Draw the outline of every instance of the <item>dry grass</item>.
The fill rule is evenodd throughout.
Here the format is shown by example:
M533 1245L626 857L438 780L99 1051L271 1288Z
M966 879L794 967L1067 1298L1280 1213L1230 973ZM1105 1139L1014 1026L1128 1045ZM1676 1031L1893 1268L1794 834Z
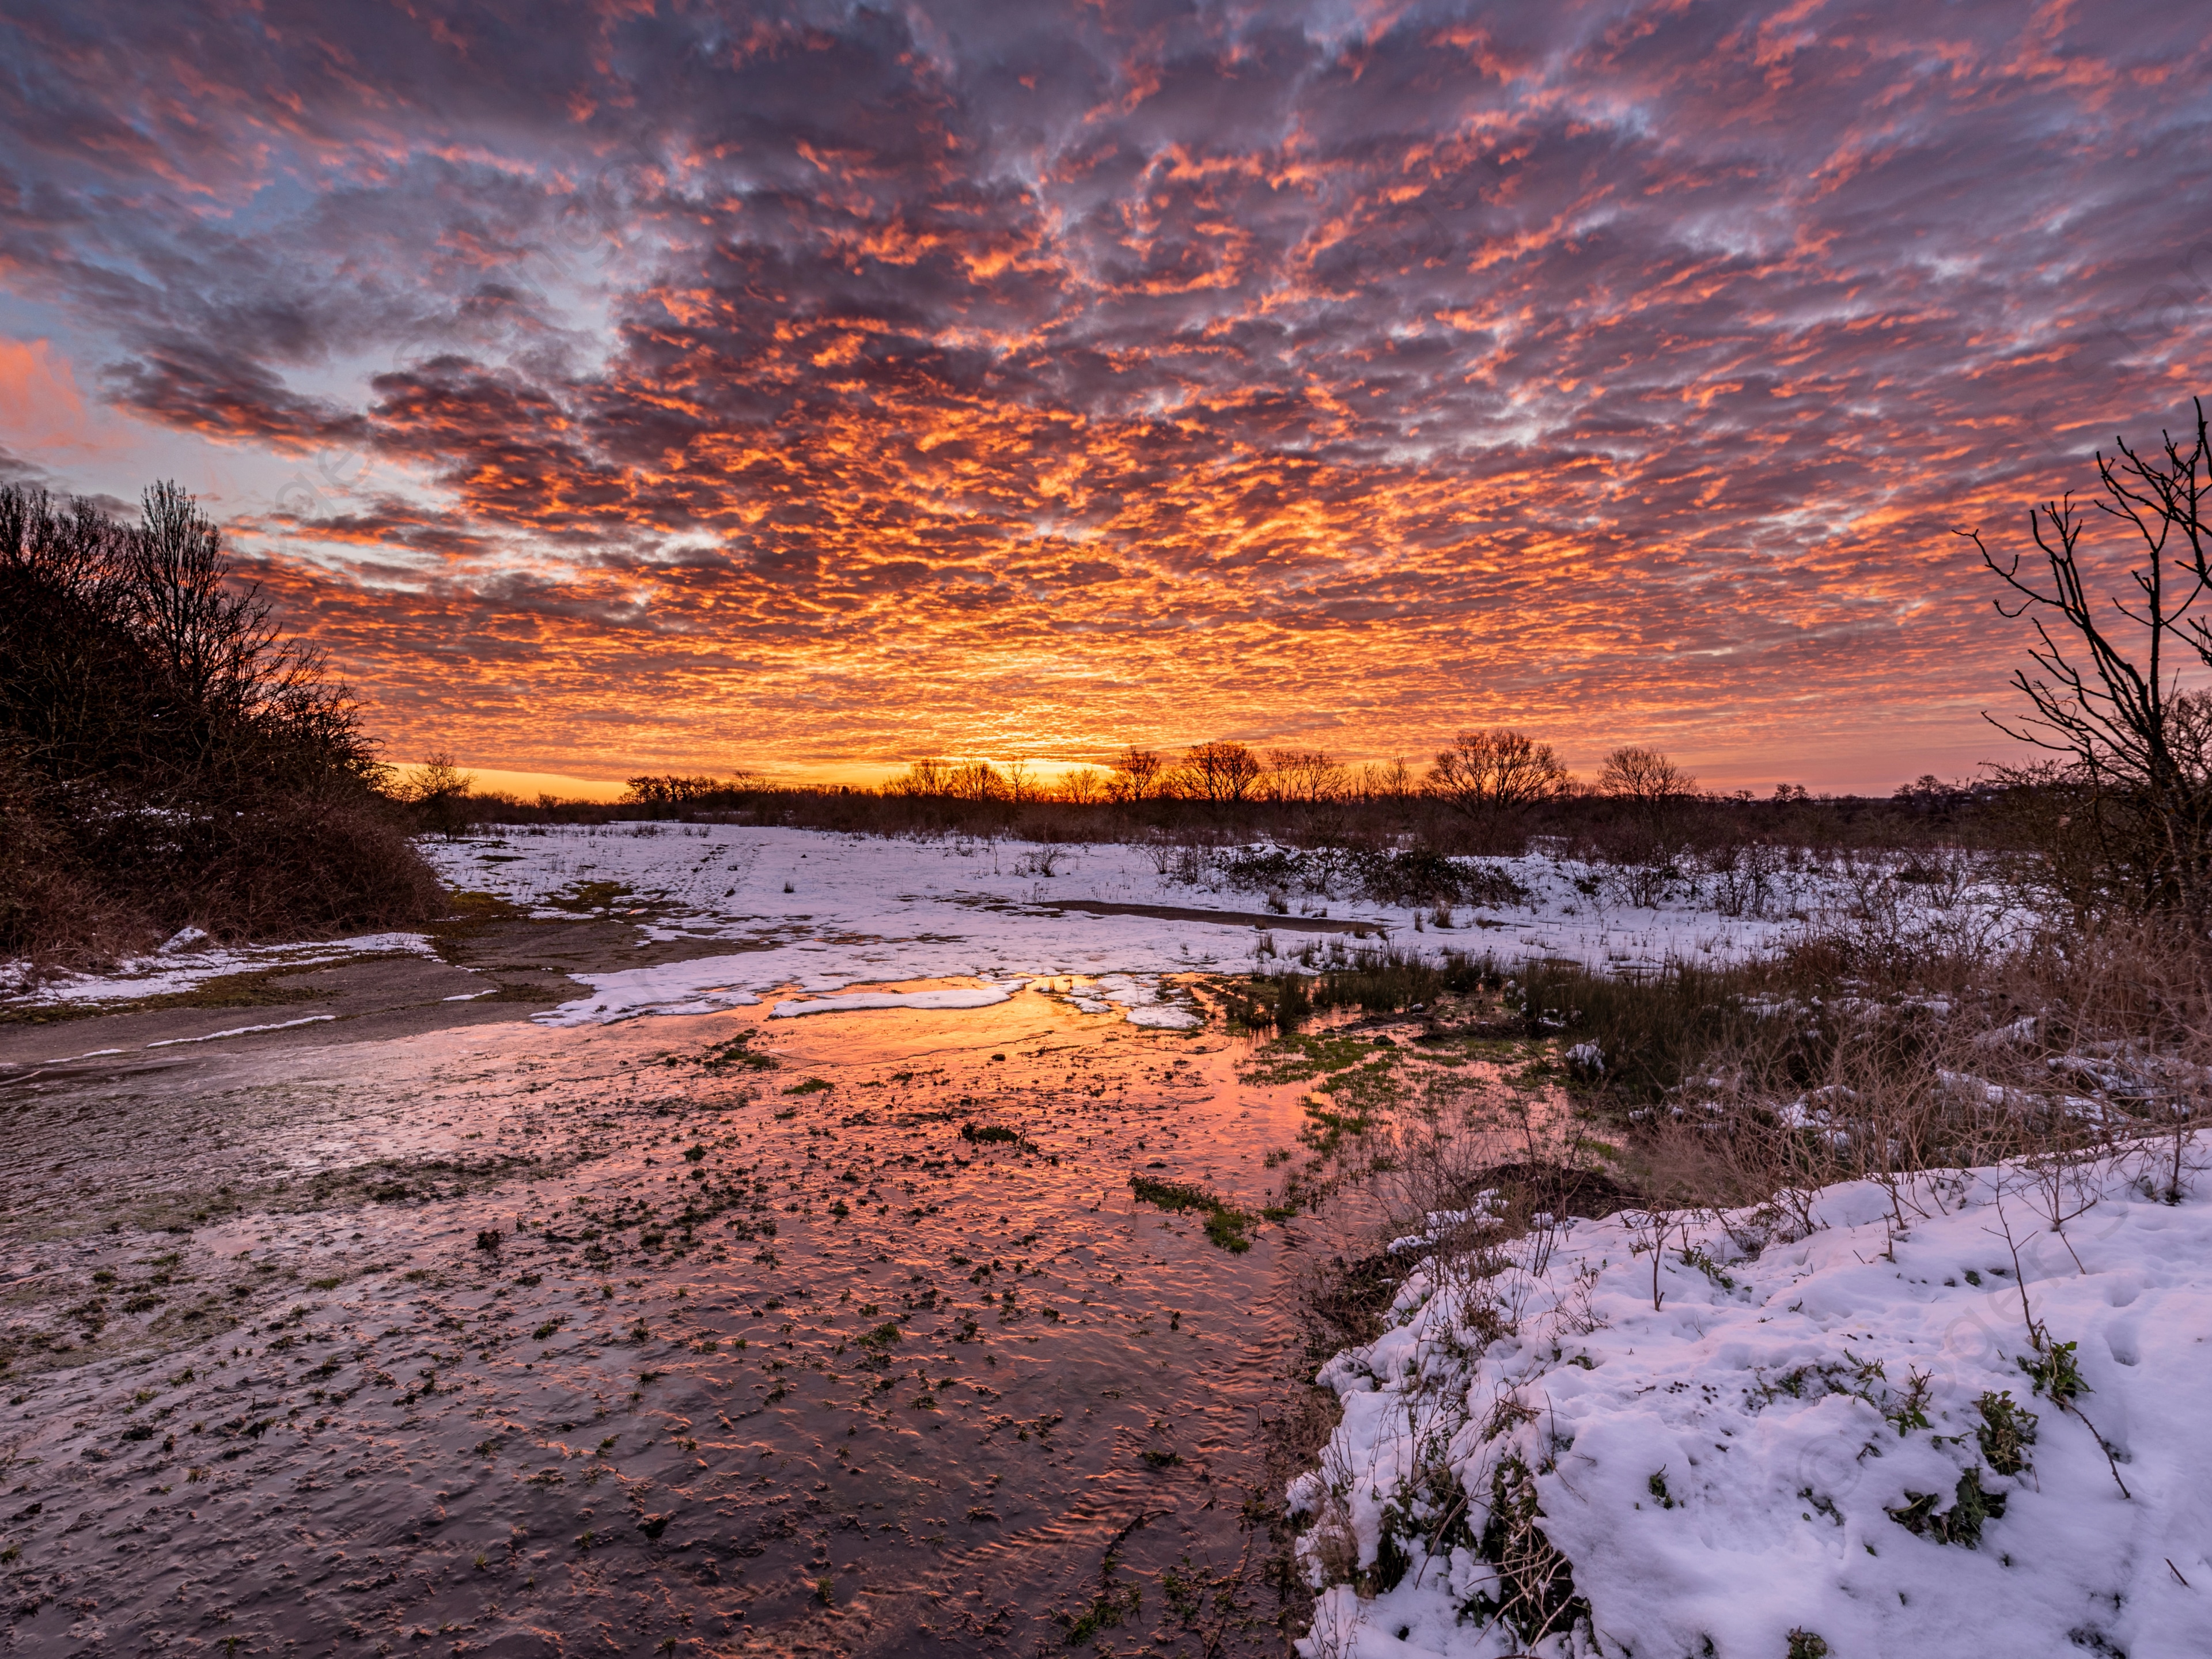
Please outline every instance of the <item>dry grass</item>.
M1653 1200L1717 1207L1766 1202L1800 1206L1813 1189L1840 1180L1874 1179L1903 1196L1922 1173L2017 1160L2063 1185L2069 1167L2121 1158L2140 1165L2147 1190L2177 1194L2189 1177L2183 1155L2190 1135L2212 1121L2212 955L2158 919L2124 915L2077 932L2042 931L1995 957L1930 953L1885 982L1838 971L1832 957L1817 981L1779 981L1736 1000L1735 1018L1670 1091L1630 1111L1638 1180Z

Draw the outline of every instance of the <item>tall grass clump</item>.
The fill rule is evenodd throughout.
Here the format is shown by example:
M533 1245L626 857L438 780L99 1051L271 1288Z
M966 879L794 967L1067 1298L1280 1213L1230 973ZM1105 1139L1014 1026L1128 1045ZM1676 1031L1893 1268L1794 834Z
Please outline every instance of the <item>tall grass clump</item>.
M1426 1009L1445 996L1468 994L1500 983L1500 974L1490 958L1448 951L1437 958L1389 945L1345 948L1334 943L1329 950L1311 949L1302 958L1306 970L1255 975L1244 982L1233 1012L1239 1023L1295 1030L1317 1012L1351 1007L1372 1014Z
M402 923L432 913L439 890L377 789L385 774L351 700L313 649L282 634L256 589L234 580L216 526L173 484L148 489L137 523L124 524L85 501L59 502L35 488L0 488L0 956L50 964L88 961L142 947L189 925L228 939Z

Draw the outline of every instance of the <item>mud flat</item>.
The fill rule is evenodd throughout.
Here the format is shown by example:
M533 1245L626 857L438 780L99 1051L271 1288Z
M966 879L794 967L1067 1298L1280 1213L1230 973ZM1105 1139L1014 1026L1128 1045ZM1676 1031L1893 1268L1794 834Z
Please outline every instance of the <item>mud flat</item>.
M1317 1224L1268 1210L1292 1153L1312 1158L1316 1075L1396 1051L1366 1036L1331 1038L1322 1062L1209 1030L1156 1032L1078 1008L1068 981L981 1008L769 1017L771 1004L712 1016L554 1030L514 1020L313 1048L295 1030L15 1072L0 1098L13 1166L0 1224L0 1547L15 1651L283 1650L954 1652L1144 1645L1199 1654L1281 1651L1267 1528L1282 1506L1261 1425L1279 1401L1294 1335L1286 1291ZM1139 1201L1133 1176L1164 1191L1206 1194L1196 1209Z

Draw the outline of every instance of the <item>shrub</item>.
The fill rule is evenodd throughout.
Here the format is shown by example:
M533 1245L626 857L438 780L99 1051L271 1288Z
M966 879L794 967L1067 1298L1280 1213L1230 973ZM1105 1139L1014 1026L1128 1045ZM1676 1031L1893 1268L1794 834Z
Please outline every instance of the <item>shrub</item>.
M256 589L234 582L216 526L173 484L148 489L138 524L125 526L82 501L60 505L36 489L0 489L0 797L10 829L0 857L0 953L60 960L112 956L191 923L222 937L402 923L434 913L438 889L377 788L386 776L353 702L314 650L282 634Z

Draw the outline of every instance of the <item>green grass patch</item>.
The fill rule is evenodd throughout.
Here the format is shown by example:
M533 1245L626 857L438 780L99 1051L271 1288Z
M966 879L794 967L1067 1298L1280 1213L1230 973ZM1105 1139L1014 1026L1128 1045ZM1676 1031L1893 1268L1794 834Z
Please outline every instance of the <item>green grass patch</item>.
M1240 1080L1256 1086L1273 1086L1344 1071L1376 1057L1377 1051L1371 1039L1348 1034L1315 1034L1291 1031L1256 1051L1240 1070Z
M1162 1181L1142 1176L1131 1176L1131 1187L1136 1200L1173 1212L1201 1212L1206 1237L1215 1246L1233 1253L1243 1253L1251 1249L1250 1228L1255 1224L1255 1219L1201 1188L1184 1183Z
M1298 997L1315 1012L1355 1007L1369 1012L1392 1012L1433 1006L1447 996L1469 996L1502 983L1501 973L1491 957L1447 951L1440 960L1431 960L1413 951L1388 945L1344 949L1340 940L1333 940L1326 949L1309 945L1297 958L1310 974L1288 976L1301 980ZM1270 981L1255 981L1255 995L1265 995L1256 988Z
M755 1070L774 1069L777 1063L771 1056L752 1052L749 1045L757 1033L748 1030L725 1042L709 1047L696 1056L695 1063L708 1073L718 1073L735 1069ZM678 1062L672 1057L666 1063L672 1066Z

